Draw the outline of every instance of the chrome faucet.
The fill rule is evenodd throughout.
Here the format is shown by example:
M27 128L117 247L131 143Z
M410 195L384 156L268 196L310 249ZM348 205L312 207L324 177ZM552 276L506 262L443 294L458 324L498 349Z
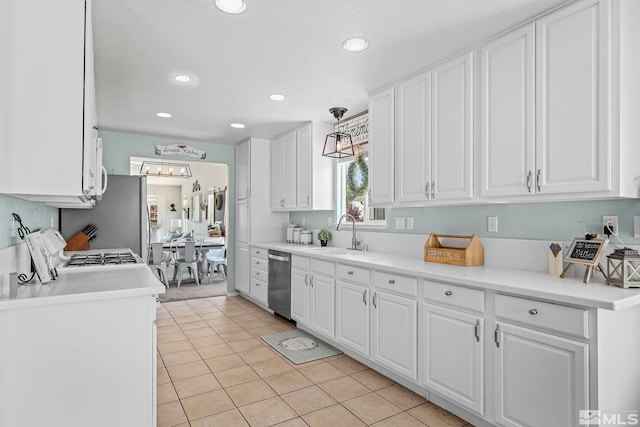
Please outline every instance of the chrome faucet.
M352 215L347 213L342 215L339 220L336 229L338 231L340 231L342 220L346 217L351 218L353 228L352 245L351 249L354 250L358 250L358 247L360 244L356 237L356 229L355 225L356 223L355 217Z

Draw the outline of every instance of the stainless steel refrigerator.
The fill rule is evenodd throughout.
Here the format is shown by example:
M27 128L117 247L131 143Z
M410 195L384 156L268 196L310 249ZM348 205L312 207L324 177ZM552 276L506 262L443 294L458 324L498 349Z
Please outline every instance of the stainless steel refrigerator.
M146 176L108 175L108 185L106 191L93 209L60 209L60 232L67 241L88 224L94 224L98 228L96 238L90 242L91 249L129 248L139 255L146 261L150 235L147 201L147 191Z

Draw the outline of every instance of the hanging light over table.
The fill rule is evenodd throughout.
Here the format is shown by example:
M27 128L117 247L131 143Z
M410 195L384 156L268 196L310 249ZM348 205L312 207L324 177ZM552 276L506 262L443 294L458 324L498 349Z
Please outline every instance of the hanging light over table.
M322 155L327 157L342 158L354 156L354 150L351 135L347 133L339 131L339 127L340 121L347 109L342 107L334 107L329 110L337 120L338 131L331 133L326 136L324 147Z
M182 178L188 178L192 176L190 166L187 164L167 162L143 161L139 174L141 175L165 177Z

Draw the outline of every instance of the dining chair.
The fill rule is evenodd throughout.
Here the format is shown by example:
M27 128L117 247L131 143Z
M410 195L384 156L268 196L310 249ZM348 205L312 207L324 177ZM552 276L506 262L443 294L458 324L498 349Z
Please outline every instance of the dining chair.
M189 273L190 277L193 277L198 287L200 284L198 268L198 262L196 248L196 243L193 241L185 241L182 247L176 245L177 251L176 250L177 257L175 261L176 265L174 270L173 281L175 283L177 277L177 287L179 288L181 284L185 267Z
M163 251L163 242L156 242L151 244L151 255L149 265L153 272L157 272L159 279L164 283L165 287L169 288L168 282L166 276L167 264L170 260L170 254Z
M212 276L214 271L217 272L219 277L226 279L227 260L226 259L226 250L225 246L220 248L210 249L209 250L206 256L207 264L208 282L211 283Z

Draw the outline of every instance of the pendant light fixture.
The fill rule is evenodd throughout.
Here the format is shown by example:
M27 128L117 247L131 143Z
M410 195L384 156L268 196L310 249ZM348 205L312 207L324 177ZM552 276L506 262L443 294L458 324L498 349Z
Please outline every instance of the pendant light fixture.
M326 136L324 147L322 155L327 157L342 158L354 156L354 149L351 136L350 134L340 131L338 126L338 131L331 133ZM329 110L333 115L337 121L336 125L339 125L342 118L347 109L342 107L334 107Z

